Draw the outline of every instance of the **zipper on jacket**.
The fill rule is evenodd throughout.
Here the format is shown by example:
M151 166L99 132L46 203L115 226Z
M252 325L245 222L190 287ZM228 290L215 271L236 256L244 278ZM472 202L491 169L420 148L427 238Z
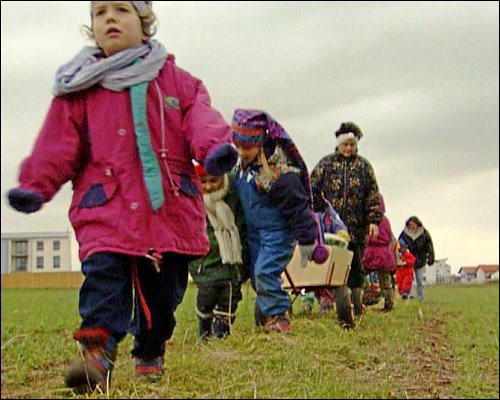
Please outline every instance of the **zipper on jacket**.
M343 221L346 221L347 201L347 184L348 186L347 177L347 160L344 160L343 165L344 163L344 187L343 206Z

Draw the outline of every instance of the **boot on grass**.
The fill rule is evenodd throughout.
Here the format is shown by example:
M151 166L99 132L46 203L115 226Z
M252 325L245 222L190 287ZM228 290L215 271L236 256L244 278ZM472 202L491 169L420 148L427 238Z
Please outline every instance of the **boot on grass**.
M115 338L109 334L107 330L100 328L86 328L75 331L74 338L79 342L80 352L79 356L72 360L69 365L65 375L65 382L66 386L73 389L78 392L91 392L99 388L105 393L111 380L111 376L114 364L116 358L117 346Z

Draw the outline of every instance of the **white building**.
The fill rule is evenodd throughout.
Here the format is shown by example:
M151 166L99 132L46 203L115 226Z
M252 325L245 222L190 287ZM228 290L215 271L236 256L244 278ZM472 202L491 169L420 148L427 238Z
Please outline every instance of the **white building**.
M71 271L71 240L70 231L65 232L44 232L22 233L1 233L1 274L6 274L18 272L29 272L33 273L48 272L60 272Z
M476 273L476 277L477 283L484 283L492 281L492 276L494 273L498 273L499 269L499 265L478 265Z
M459 271L459 272L461 283L476 283L476 275L477 267L461 267Z
M436 260L432 266L425 265L424 282L429 285L440 284L448 284L453 282L453 277L451 271L451 267L446 262L448 258Z

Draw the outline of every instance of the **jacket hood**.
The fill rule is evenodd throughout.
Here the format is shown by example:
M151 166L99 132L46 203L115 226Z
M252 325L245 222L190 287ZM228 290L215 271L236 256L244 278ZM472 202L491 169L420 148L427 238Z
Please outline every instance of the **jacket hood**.
M175 63L175 55L174 55L170 53L168 53L167 57L167 61L172 62L174 65Z

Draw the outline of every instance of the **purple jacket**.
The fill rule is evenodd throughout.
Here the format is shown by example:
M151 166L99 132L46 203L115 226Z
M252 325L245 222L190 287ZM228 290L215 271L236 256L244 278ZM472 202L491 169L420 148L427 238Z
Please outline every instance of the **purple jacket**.
M201 185L193 167L192 158L203 163L208 154L222 143L231 143L231 129L219 112L211 107L209 96L202 82L176 66L173 57L169 57L157 78L149 84L147 95L147 117L153 150L158 156L166 202L154 213L150 204L138 153L128 90L116 93L97 86L79 93L54 98L31 155L22 162L19 176L20 188L40 194L45 202L49 202L65 182L72 181L74 194L68 215L80 246L79 254L81 261L96 252L113 252L130 255L144 256L150 248L160 253L171 252L198 257L206 255L209 247L206 231L205 211L201 193ZM166 163L162 162L159 155L162 147L166 148ZM162 120L161 103L164 110ZM165 135L161 134L163 124Z
M385 215L385 204L382 195L379 195L380 208L378 209L384 214L379 225L379 233L376 238L370 237L366 243L362 261L364 269L368 271L394 271L396 268L395 256L391 246L391 243L394 237L392 233L390 222Z

